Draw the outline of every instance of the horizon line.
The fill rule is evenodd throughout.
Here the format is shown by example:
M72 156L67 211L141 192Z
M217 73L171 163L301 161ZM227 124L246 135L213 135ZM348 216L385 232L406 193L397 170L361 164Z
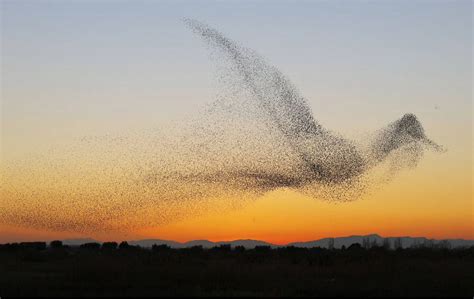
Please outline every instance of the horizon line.
M306 243L324 240L327 239L336 239L356 237L378 237L384 239L411 238L413 239L422 238L429 240L441 241L446 240L451 240L474 241L474 239L464 238L433 238L422 236L412 236L408 235L392 236L385 236L375 233L368 234L356 234L331 237L325 237L303 241L292 241L284 243L275 243L260 239L245 238L231 239L226 239L214 241L207 239L191 239L184 241L179 241L171 239L164 239L157 237L151 237L139 239L105 240L91 237L51 238L41 240L37 239L33 239L20 241L6 241L0 244L29 242L49 242L58 240L63 241L74 241L89 240L100 243L111 242L134 242L158 240L161 241L178 243L183 245L190 242L203 241L214 243L220 243L242 241L254 241L266 243L270 245L284 246L296 243Z

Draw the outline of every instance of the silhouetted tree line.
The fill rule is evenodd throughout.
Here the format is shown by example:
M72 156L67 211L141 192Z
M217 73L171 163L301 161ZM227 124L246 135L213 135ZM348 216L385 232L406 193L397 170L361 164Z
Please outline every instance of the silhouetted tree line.
M346 246L343 246L339 249L334 248L334 239L329 239L327 248L328 250L364 249L383 248L387 250L426 249L444 249L442 250L452 249L451 245L447 240L440 241L436 243L431 240L427 240L418 243L416 242L407 248L403 248L402 239L398 238L391 242L390 239L384 239L381 245L374 239L364 238L361 244L355 243L346 248ZM47 242L25 242L0 244L0 250L34 249L39 250L45 250L49 247L50 249L62 249L71 247L58 240L54 240L49 243L49 246ZM115 242L105 242L101 244L96 242L84 243L78 246L71 246L83 249L93 250L142 249L146 249L136 245L130 245L126 240L119 243ZM209 249L213 251L243 251L248 250L243 246L235 246L234 248L229 244L222 244ZM151 250L155 251L161 251L174 250L170 246L163 244L153 244ZM252 250L261 251L266 251L275 250L270 246L257 246ZM202 246L193 246L183 249L197 251L205 250ZM284 247L276 247L279 248L286 248ZM469 248L461 248L465 249Z
M415 250L422 251L437 251L441 250L446 251L465 251L473 250L474 246L469 248L457 248L453 249L448 241L442 241L435 243L429 240L421 243L415 243L411 246L407 248L403 248L401 238L395 239L392 245L389 239L384 239L383 243L379 245L376 241L366 238L362 240L362 244L355 243L347 247L343 246L339 249L334 248L334 239L329 239L327 248L316 247L312 248L302 248L290 246L285 247L257 246L252 249L248 249L243 246L237 246L233 247L229 244L223 244L207 249L200 246L194 246L176 249L164 244L155 244L150 248L144 248L137 245L131 245L126 241L118 242L105 242L101 244L96 242L86 243L76 246L64 245L62 241L58 240L52 241L49 244L45 242L27 242L0 244L0 251L17 251L34 250L38 251L53 250L90 251L131 251L150 250L153 252L168 252L172 251L191 252L197 253L205 251L214 252L241 252L250 251L264 253L269 253L273 251L288 251L295 252L312 250L315 251L366 251L371 250L382 251L411 251Z
M66 249L71 248L83 250L96 251L101 250L105 251L124 250L144 250L149 249L136 245L130 245L126 240L119 243L115 242L109 242L99 243L95 242L85 243L78 246L72 246L64 245L62 241L58 240L50 241L49 245L45 242L25 242L0 244L0 251L19 250L35 250L58 249ZM340 249L336 249L334 245L334 239L329 239L327 250L371 250L374 249L378 250L382 249L387 250L411 250L415 249L434 250L448 250L452 249L451 244L444 240L437 243L429 240L419 243L415 243L405 249L400 238L395 239L393 243L388 239L384 239L382 244L380 245L373 239L366 238L362 240L362 244L355 243L346 248L346 246L342 246ZM244 246L237 246L233 247L229 244L222 244L209 249L205 249L201 246L195 246L184 248L174 249L167 245L163 244L153 244L150 251L157 252L176 250L195 252L199 252L204 250L209 250L215 252L243 252L247 250ZM291 246L273 248L270 246L256 246L252 251L259 252L268 252L274 250L299 250L297 249L307 250L307 248L299 248ZM459 248L456 250L469 250L469 248ZM325 248L315 247L311 249L323 249Z
M64 245L61 241L0 244L0 296L117 296L183 296L187 295L278 296L448 296L472 296L474 292L474 248L450 248L448 244L427 242L404 249L396 239L392 242L374 243L369 240L338 249L329 239L328 248L311 248L258 246L252 249L226 244L207 249L201 246L173 249L166 245L154 245L150 248L144 248L124 242L85 243L79 246Z

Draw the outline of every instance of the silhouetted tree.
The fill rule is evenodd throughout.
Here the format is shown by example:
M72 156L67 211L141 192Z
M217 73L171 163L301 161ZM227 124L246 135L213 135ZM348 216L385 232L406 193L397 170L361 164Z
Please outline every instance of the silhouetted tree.
M329 250L333 250L334 248L334 238L330 238L328 241L328 248Z
M358 243L355 243L351 244L348 248L348 250L360 250L364 247L360 246L362 245Z
M102 245L102 250L107 250L112 251L117 249L118 245L118 243L116 242L104 242Z
M383 245L382 245L384 249L389 250L391 249L391 244L390 239L386 238L384 238L383 243Z
M370 239L368 238L364 238L363 240L362 247L365 249L369 249L371 245L370 243Z
M50 247L54 249L62 248L63 246L63 242L59 240L55 240L50 242Z
M119 249L129 249L130 247L130 246L127 241L122 241L119 246Z
M231 251L231 245L229 244L221 244L223 245L213 247L212 250L217 251L222 251L227 252Z
M399 250L403 249L402 239L400 238L396 238L394 241L394 248L395 250Z
M374 248L378 247L377 241L375 238L371 240L370 244L370 248Z

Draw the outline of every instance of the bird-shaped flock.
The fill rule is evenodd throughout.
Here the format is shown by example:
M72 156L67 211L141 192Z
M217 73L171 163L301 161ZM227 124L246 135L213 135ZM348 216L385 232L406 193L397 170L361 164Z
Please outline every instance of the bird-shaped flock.
M347 139L323 127L314 117L306 101L284 75L253 51L225 37L218 31L196 20L185 19L185 24L207 44L218 67L220 88L217 100L213 102L197 117L181 126L129 136L83 138L79 143L20 161L5 163L2 167L2 183L0 187L0 223L22 226L79 232L90 231L127 230L135 227L154 226L198 214L211 209L234 208L269 191L285 188L304 193L315 198L346 201L358 199L374 182L372 172L383 166L388 177L403 167L416 165L426 149L441 151L441 147L426 137L422 126L415 115L407 114L371 135L371 139L358 142Z

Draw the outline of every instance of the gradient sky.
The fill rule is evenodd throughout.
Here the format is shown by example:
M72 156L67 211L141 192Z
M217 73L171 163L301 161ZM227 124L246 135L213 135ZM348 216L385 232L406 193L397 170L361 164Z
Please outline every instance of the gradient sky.
M378 129L408 112L416 114L424 126L428 136L449 149L445 154L427 154L416 169L403 172L389 184L358 201L337 204L311 199L289 191L276 191L242 209L192 218L157 228L149 228L126 234L99 234L90 236L101 239L156 237L177 240L255 238L279 243L353 234L378 233L385 236L406 235L442 238L451 237L474 238L472 191L473 151L472 113L472 1L276 1L59 1L1 1L2 160L7 161L82 137L152 128L187 115L214 99L216 93L214 71L205 47L182 23L182 17L193 17L217 28L226 35L257 51L290 78L310 104L317 120L326 127L351 137ZM0 228L0 241L81 236L63 232L54 232L4 226Z

